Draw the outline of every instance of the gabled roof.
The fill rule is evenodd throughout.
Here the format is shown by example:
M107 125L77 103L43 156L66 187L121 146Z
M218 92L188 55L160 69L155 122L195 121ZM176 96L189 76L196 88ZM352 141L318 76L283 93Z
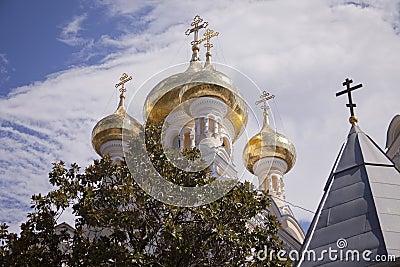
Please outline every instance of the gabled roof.
M369 249L372 253L367 257L374 259L376 255L391 255L400 256L400 174L393 163L370 137L360 130L358 126L352 125L347 141L339 154L325 188L325 192L306 237L302 250L307 252L304 261L300 261L298 266L367 266L377 263L363 261L362 252ZM330 250L337 250L338 258L341 250L343 251L342 259L346 259L346 251L357 250L360 256L360 261L332 261L327 253L321 255L323 250ZM309 260L307 255L311 251L315 251L317 259L321 256L321 260ZM346 247L340 247L346 243ZM339 239L342 243L337 243Z

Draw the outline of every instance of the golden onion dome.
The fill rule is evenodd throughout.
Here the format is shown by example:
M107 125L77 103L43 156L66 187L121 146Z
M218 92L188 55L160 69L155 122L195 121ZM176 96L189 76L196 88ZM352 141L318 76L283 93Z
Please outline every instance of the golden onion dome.
M247 105L239 90L234 84L232 80L223 73L216 70L210 65L203 68L199 61L192 61L185 72L173 75L165 79L156 85L149 93L145 101L143 114L145 120L155 122L160 122L166 118L177 106L191 99L195 99L201 97L214 97L224 102L230 108L230 112L226 115L234 126L235 132L234 141L241 135L247 123L248 115Z
M100 120L95 126L92 131L92 143L93 147L98 154L102 157L100 150L101 146L105 143L109 141L116 140L121 140L121 141L125 138L129 138L133 136L138 135L142 130L142 125L134 118L128 115L125 108L124 101L125 98L121 93L119 105L114 113Z
M287 169L283 172L285 173L289 172L295 163L296 157L295 147L287 137L273 130L269 125L266 118L264 120L264 124L260 132L250 139L246 145L243 152L243 160L247 169L254 174L253 168L257 161L264 158L272 157L279 158L283 160L287 163Z

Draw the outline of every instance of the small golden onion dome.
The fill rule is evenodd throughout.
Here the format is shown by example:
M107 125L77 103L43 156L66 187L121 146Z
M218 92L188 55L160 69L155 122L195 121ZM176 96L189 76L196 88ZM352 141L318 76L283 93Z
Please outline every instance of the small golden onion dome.
M119 105L114 113L102 119L97 123L93 129L92 134L92 143L93 147L98 154L102 157L100 150L101 146L105 143L109 141L116 140L127 140L131 137L139 134L142 130L142 125L134 118L128 115L125 108L124 101L125 97L121 94Z
M250 139L246 145L243 152L243 160L247 169L254 174L253 168L257 161L264 158L272 157L279 158L283 160L287 163L287 169L283 172L285 173L289 172L295 163L296 157L295 147L287 137L273 130L269 125L265 118L264 124L260 132Z
M185 72L173 75L165 79L155 86L146 98L144 106L144 119L148 121L159 122L163 120L179 105L191 99L202 97L214 97L224 102L230 109L230 111L227 116L233 125L235 130L235 136L232 138L234 142L241 135L247 124L248 114L247 105L242 95L231 79L221 72L217 71L210 65L204 68L199 61L192 61Z

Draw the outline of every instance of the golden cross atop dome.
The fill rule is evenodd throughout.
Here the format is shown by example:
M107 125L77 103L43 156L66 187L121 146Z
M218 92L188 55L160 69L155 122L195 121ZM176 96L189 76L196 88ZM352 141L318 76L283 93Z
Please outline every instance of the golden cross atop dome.
M199 60L198 53L199 49L198 44L198 31L203 28L205 28L208 26L208 22L203 22L203 19L198 15L197 14L194 18L192 23L190 25L194 27L190 29L187 29L185 33L187 35L191 35L189 34L194 33L194 39L191 43L193 52L191 61L197 61Z
M210 47L211 49L213 46L214 45L210 43L210 40L211 38L219 35L219 32L214 32L214 30L208 29L207 29L205 33L203 35L204 37L197 41L197 44L199 44L203 42L203 41L207 41L205 45L204 43L204 47L208 48L207 49L208 52Z
M197 41L197 44L199 44L205 41L207 42L203 46L207 48L206 56L206 60L209 61L211 55L210 50L213 46L212 42L211 44L210 42L211 38L215 37L219 35L219 32L215 32L214 30L208 29L207 29L205 33L203 35L204 37Z
M352 100L352 96L351 92L362 87L364 85L360 84L356 85L352 87L350 87L350 85L353 81L351 79L347 78L346 79L342 84L344 86L346 86L346 90L341 91L337 93L336 92L336 97L344 94L347 93L349 102L349 103L345 105L350 108L350 112L351 118L350 116L349 120L352 125L357 125L355 124L359 121L358 120L354 113L354 107L356 107L356 103L355 105Z
M125 83L126 83L131 80L132 80L132 76L127 76L129 75L125 73L124 72L120 78L120 82L116 84L115 83L115 88L117 88L121 86L122 86L119 90L121 93L120 97L124 97L124 93L126 92Z
M255 104L258 105L262 103L261 109L263 109L264 123L264 125L267 121L268 112L267 111L269 110L269 106L267 105L267 101L274 98L276 96L274 95L269 95L271 94L263 90L263 92L260 96L260 100L256 101Z
M194 40L190 43L193 45L199 44L198 43L198 31L203 28L205 28L208 26L208 22L201 23L203 22L203 19L198 15L197 14L194 18L192 24L190 25L194 27L190 29L187 29L185 33L186 35L190 35L193 31L194 33Z

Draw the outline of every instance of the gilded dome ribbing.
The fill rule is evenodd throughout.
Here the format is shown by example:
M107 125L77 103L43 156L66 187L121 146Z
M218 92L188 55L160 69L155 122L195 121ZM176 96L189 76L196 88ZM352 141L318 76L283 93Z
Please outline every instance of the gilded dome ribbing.
M224 102L232 111L227 114L228 118L232 123L235 129L235 135L233 140L236 140L242 133L247 123L248 114L247 105L242 96L239 90L234 84L232 80L223 73L216 70L210 65L204 68L199 61L192 61L185 72L173 75L165 79L156 85L148 95L145 101L144 108L144 118L153 122L159 122L166 118L170 112L179 105L191 99L202 97L214 97Z
M257 161L264 158L271 157L279 158L283 160L287 163L287 168L285 172L286 173L292 168L296 160L296 156L295 147L287 137L273 130L265 119L264 124L260 132L251 138L246 145L243 152L243 160L247 169L254 174L253 168Z
M97 123L93 129L92 134L92 144L95 150L98 154L102 156L100 149L103 144L109 141L116 140L122 141L123 139L127 140L131 137L139 134L142 130L142 125L135 119L127 114L125 109L124 102L125 97L121 94L119 105L114 113L102 119Z

